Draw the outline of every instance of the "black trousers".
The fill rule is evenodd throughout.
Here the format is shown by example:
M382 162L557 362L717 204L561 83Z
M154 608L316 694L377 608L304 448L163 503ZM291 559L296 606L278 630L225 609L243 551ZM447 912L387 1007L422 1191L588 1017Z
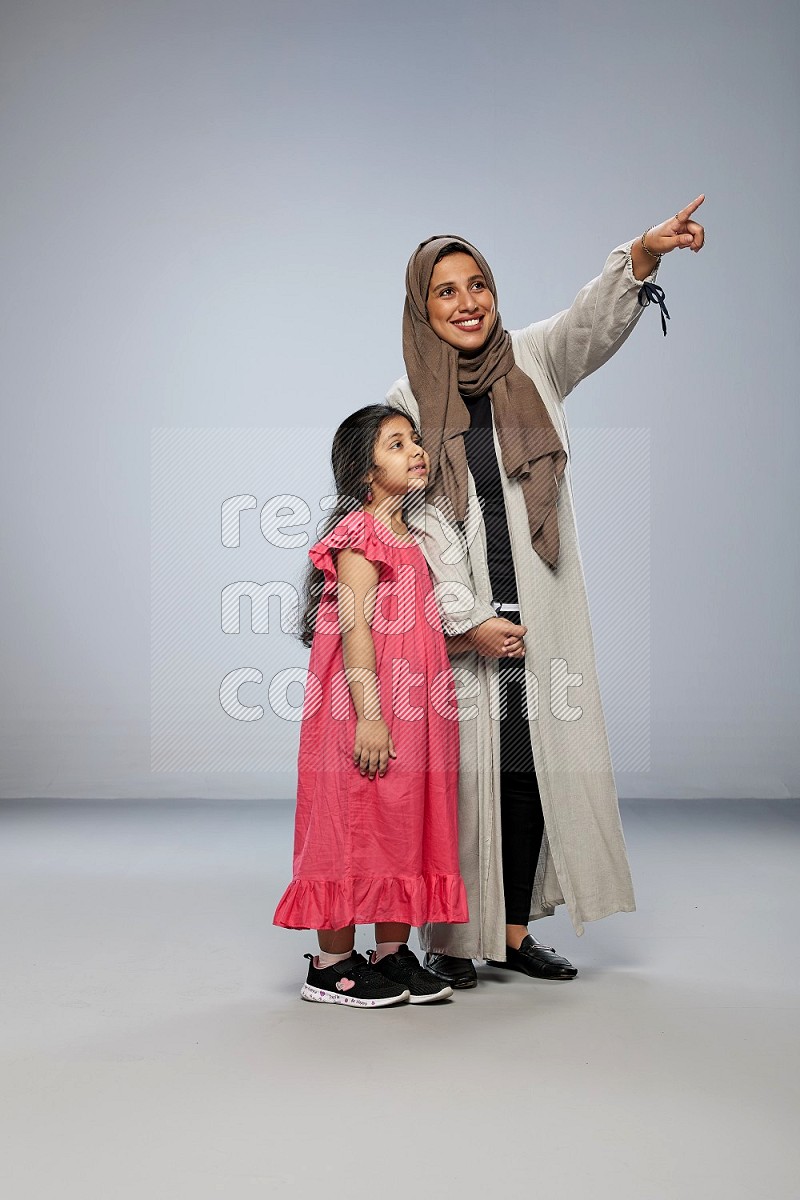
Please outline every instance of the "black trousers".
M502 860L506 917L506 924L528 925L535 874L541 847L544 823L532 751L524 682L524 660L501 659L499 664L501 711L500 731L501 753L501 816Z

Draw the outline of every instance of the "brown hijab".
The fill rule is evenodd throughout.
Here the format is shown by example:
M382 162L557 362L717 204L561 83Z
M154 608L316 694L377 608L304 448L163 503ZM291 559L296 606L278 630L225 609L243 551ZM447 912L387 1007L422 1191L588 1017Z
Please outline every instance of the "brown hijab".
M533 549L553 569L557 566L559 551L557 508L558 488L568 458L543 402L532 380L515 364L510 335L504 331L499 313L483 347L475 356L464 356L437 335L429 323L426 301L437 254L450 243L462 244L481 269L496 302L496 287L490 268L481 254L464 239L450 235L433 237L420 244L410 259L406 274L406 297L403 319L403 353L411 387L418 402L424 443L431 460L429 495L448 497L460 522L466 515L468 470L463 435L470 425L470 417L460 393L472 397L490 393L502 456L502 464L509 478L520 478L526 503Z

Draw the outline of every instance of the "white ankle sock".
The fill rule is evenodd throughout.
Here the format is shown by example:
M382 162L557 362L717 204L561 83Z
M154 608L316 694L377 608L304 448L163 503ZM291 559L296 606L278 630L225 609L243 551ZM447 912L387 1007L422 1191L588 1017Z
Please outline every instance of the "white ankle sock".
M352 950L337 954L327 953L320 950L314 962L314 966L318 969L325 969L330 967L349 958L353 952Z
M390 942L386 943L378 943L376 946L375 956L373 961L376 963L381 961L386 956L396 953L399 949L402 943L398 942Z

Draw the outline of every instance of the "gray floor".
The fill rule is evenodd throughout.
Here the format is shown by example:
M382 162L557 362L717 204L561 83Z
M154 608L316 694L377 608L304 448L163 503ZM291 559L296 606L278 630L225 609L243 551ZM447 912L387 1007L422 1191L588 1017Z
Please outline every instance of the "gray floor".
M798 1120L798 954L795 915L800 807L786 802L627 803L624 814L640 909L590 926L579 941L562 913L536 927L581 967L577 982L551 985L482 968L480 987L445 1006L368 1012L302 1003L297 996L310 936L274 930L269 920L290 866L291 817L288 806L235 803L18 803L0 809L1 1021L2 1193L11 1200L252 1200L269 1196L401 1197L504 1194L625 1200L793 1200L800 1195L796 1140Z

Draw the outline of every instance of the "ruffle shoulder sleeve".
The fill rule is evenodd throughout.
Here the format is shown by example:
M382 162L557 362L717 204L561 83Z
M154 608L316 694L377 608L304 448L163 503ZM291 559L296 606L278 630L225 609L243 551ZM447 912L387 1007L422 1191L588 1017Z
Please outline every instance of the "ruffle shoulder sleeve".
M323 571L326 586L337 582L337 557L340 550L347 548L362 554L369 561L377 565L381 577L392 577L394 573L394 559L390 543L391 531L377 528L373 517L368 513L357 511L349 514L315 544L308 552L314 566Z

